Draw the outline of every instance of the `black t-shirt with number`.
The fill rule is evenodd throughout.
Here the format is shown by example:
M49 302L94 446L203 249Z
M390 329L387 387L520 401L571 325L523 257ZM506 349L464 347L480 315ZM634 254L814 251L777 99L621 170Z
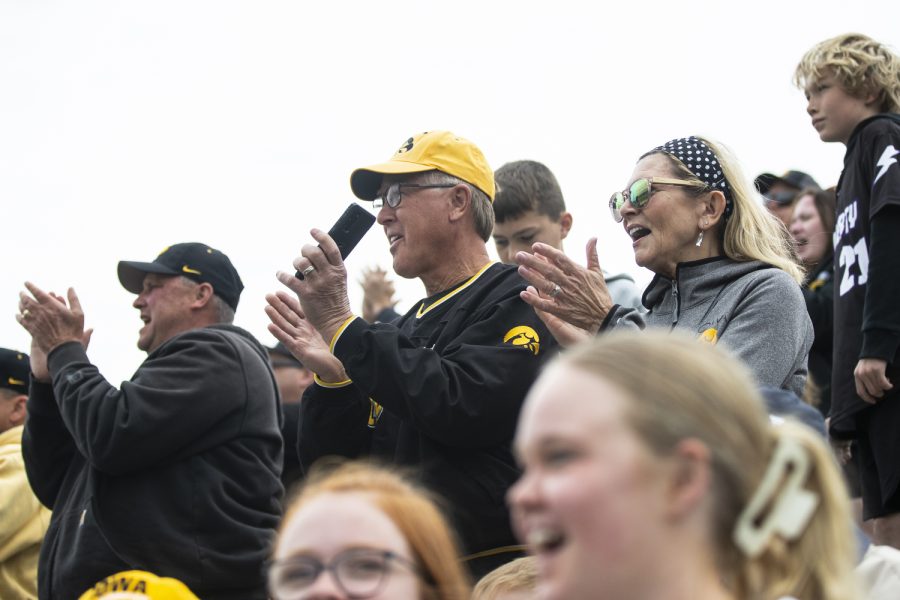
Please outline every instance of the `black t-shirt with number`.
M900 392L900 365L896 355L900 336L900 232L897 228L900 206L900 115L884 114L863 121L855 129L849 140L837 192L837 218L833 240L835 273L834 296L834 340L831 425L832 433L838 437L855 435L854 415L868 405L856 393L854 370L860 358L881 358L888 361L888 377L895 385L890 395Z

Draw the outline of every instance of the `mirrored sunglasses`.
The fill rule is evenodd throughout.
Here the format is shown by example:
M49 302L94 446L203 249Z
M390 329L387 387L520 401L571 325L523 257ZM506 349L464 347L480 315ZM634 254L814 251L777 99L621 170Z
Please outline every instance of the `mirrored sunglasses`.
M645 208L649 202L651 197L655 192L654 185L676 185L686 187L699 187L697 183L676 179L656 177L636 179L628 189L612 194L609 201L609 206L612 217L617 223L623 221L622 209L628 200L634 208L639 210Z

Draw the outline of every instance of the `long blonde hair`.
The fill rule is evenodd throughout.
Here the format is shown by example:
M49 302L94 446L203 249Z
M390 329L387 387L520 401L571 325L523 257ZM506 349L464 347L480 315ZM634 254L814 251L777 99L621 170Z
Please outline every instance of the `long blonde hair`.
M762 199L755 187L745 176L736 158L725 146L697 136L715 153L731 192L733 211L727 221L720 219L718 231L724 253L730 259L743 262L756 260L769 264L786 272L801 285L804 280L804 270L797 262L784 225L775 217L763 208ZM708 191L706 184L673 155L659 151L669 158L679 178L694 183L704 192Z
M471 588L468 577L461 563L459 545L447 522L429 493L392 469L365 462L351 462L329 463L317 463L288 507L279 532L279 537L294 514L311 500L325 493L363 494L395 524L406 540L425 578L425 585L420 586L424 600L468 600Z
M656 455L669 456L680 441L689 438L700 440L710 450L710 541L723 582L739 599L770 599L789 594L801 600L851 600L859 598L854 573L855 547L849 501L831 451L809 430L796 424L771 425L764 409L764 403L745 367L723 352L677 331L668 333L647 331L639 333L612 333L562 354L558 361L601 377L626 393L625 420ZM804 531L795 540L773 535L755 557L747 556L734 539L738 520L759 486L781 437L795 440L806 452L812 468L802 486L818 495L818 505ZM637 356L640 360L622 360Z

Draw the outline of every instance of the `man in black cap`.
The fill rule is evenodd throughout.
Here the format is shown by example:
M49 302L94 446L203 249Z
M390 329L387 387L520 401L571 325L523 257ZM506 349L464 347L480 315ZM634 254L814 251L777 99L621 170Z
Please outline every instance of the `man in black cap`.
M0 347L0 598L35 598L37 593L37 567L41 543L50 518L50 513L40 503L31 490L26 475L22 454L21 443L25 419L29 377L29 359L26 354Z
M796 170L790 170L779 176L769 173L762 173L756 178L754 183L764 199L766 208L789 228L791 223L794 202L802 190L807 189L821 190L820 186L811 176L804 172Z
M123 287L138 295L133 304L144 324L139 333L138 346L149 354L130 381L123 382L118 389L105 380L87 358L84 316L77 295L70 287L67 299L47 293L29 282L20 297L18 321L32 336L32 378L23 446L28 477L39 499L55 512L41 554L38 574L40 599L74 597L111 573L137 568L181 580L204 599L266 599L264 565L280 514L282 446L277 390L264 347L245 331L231 324L243 285L230 260L219 251L198 243L183 243L166 248L153 262L119 262L118 275Z

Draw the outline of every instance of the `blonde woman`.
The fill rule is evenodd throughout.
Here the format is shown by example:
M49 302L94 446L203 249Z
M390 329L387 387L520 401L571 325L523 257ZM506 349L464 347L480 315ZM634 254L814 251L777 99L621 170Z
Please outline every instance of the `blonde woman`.
M467 576L459 560L460 553L455 538L438 508L425 492L392 471L368 464L347 463L330 471L315 471L305 482L298 495L290 504L278 534L269 573L269 590L273 600L327 599L332 600L366 599L381 600L468 600L470 592Z
M745 368L721 351L682 334L622 332L604 336L566 352L538 378L523 407L514 444L525 473L508 494L516 532L535 555L538 573L537 597L546 600L658 600L774 600L787 596L802 600L853 600L858 598L854 573L855 547L847 498L829 449L803 424L772 425Z
M609 202L611 214L631 239L636 263L656 273L642 299L647 315L612 303L600 270L595 238L588 243L588 268L581 267L560 252L543 244L534 244L534 254L517 253L520 273L533 285L521 296L537 310L560 344L569 345L599 332L620 328L642 328L649 326L686 329L711 342L722 342L749 366L758 383L784 388L802 395L806 374L806 359L814 336L800 288L804 272L794 261L783 225L763 208L753 186L742 174L736 160L720 146L702 137L674 139L645 153L637 163L624 191L614 193Z

